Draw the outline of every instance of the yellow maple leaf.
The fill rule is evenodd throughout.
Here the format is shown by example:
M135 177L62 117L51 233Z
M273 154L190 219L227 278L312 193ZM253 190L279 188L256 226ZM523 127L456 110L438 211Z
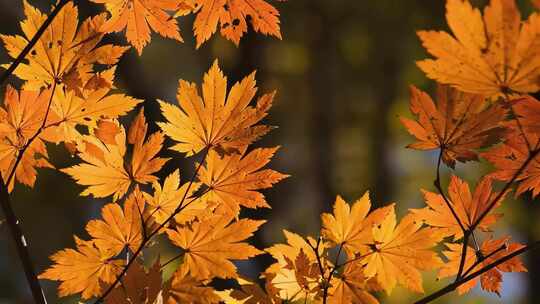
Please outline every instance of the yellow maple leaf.
M375 210L368 215L371 207L371 203L369 197L369 192L366 192L360 199L353 203L352 208L338 195L334 205L334 214L322 213L321 218L322 224L321 235L332 242L337 245L342 245L349 255L353 256L357 253L367 252L368 246L373 242L372 235L372 226L385 218L393 209L394 204Z
M168 137L177 142L171 149L184 153L189 156L197 153L205 148L229 150L239 150L256 140L268 132L272 128L264 125L255 125L266 116L271 105L275 93L267 94L259 98L255 107L248 106L257 91L255 84L255 74L253 73L232 87L228 95L226 96L227 80L220 69L216 60L210 70L204 76L204 81L202 87L202 98L199 94L196 84L180 80L177 96L179 107L159 100L162 113L168 122L157 123Z
M34 90L56 83L63 83L72 89L87 81L91 77L94 64L105 64L110 65L115 64L128 48L120 46L108 45L97 47L103 36L98 30L105 20L104 14L87 19L78 28L78 8L70 1L62 9L54 19L43 35L27 57L27 63L21 63L13 73L25 82L24 88ZM41 25L45 22L47 16L29 4L23 1L26 20L20 23L24 36L14 36L0 35L2 39L10 57L16 58L36 33Z
M133 144L133 151L130 162L125 163L124 158L126 151L126 136L124 128L120 127L120 131L115 137L115 143L108 144L93 135L85 136L78 144L78 155L85 163L60 170L67 173L81 185L88 186L80 195L92 195L96 197L106 197L112 194L114 201L125 194L132 183L146 184L158 180L153 174L158 171L170 158L155 157L161 149L164 140L163 135L159 132L150 135L146 141L147 126L142 108L129 129L128 143Z
M123 264L123 260L115 260L111 254L100 250L90 241L83 241L75 237L78 250L70 249L61 250L51 256L54 263L48 270L39 275L39 279L47 279L57 281L61 281L58 292L60 296L66 296L82 292L82 298L85 299L100 295L101 290L100 283L113 283L117 276L122 270Z
M135 47L141 56L143 49L151 40L151 29L160 34L161 36L174 39L178 41L183 41L180 35L179 28L176 20L166 11L174 11L180 9L183 0L90 0L95 3L104 4L111 15L110 19L103 25L100 30L109 33L122 31L126 28L126 35L128 42Z
M261 220L242 219L237 221L233 221L234 217L221 209L217 209L215 214L206 218L196 221L188 226L182 226L178 227L174 230L167 230L168 235L173 244L181 248L184 252L184 263L180 266L189 269L189 274L195 278L201 280L210 279L215 277L224 278L233 278L237 277L237 271L236 267L230 260L245 260L262 253L261 251L243 241L251 236L265 221Z
M193 25L198 48L215 33L219 24L221 34L226 38L238 45L241 37L247 32L249 22L255 31L267 35L274 36L281 39L279 15L279 11L265 0L195 0L197 15Z
M514 0L491 0L489 5L485 8L483 18L479 10L472 7L468 0L448 0L446 6L446 20L454 36L442 31L421 31L417 33L428 52L436 58L419 61L418 66L431 78L445 84L450 84L463 91L491 96L502 94L507 94L513 91L525 93L538 91L540 87L538 80L540 76L540 46L538 42L540 37L540 16L534 12L527 21L522 22L521 17Z
M358 261L365 265L364 273L368 278L375 277L383 289L389 294L396 285L398 283L411 290L417 292L423 292L422 281L420 270L430 270L439 267L442 261L432 249L445 236L434 229L426 228L421 229L422 223L415 220L414 216L410 215L405 216L396 228L396 217L395 212L391 212L383 221L373 228L373 237L372 252Z
M241 206L251 208L264 207L268 208L270 207L261 193L255 190L270 188L276 183L289 176L270 169L265 169L261 170L270 160L279 147L274 148L258 148L244 155L237 154L225 155L221 158L218 153L212 150L209 151L206 160L205 166L201 167L198 176L200 181L210 189L203 195L202 199L208 202L213 202L224 205L228 210L228 212L234 215L238 214Z

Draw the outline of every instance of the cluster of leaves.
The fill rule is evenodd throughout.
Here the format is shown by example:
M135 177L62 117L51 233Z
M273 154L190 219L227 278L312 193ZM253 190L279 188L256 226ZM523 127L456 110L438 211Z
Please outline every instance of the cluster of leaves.
M0 113L0 172L10 192L16 182L34 186L38 167L54 168L47 156L46 144L62 144L82 162L61 170L85 188L80 195L111 199L101 210L101 218L86 223L87 238L75 237L75 247L61 250L51 256L53 264L38 277L59 282L59 296L79 294L84 301L93 298L109 304L140 303L152 304L165 303L378 303L376 292L390 293L398 285L423 294L422 271L438 270L438 278L455 277L455 282L442 292L457 290L461 295L479 283L484 290L500 294L503 272L523 272L527 270L517 255L530 247L510 241L510 236L495 237L492 228L503 214L495 213L516 182L516 196L529 191L536 197L540 192L540 102L528 94L540 90L540 18L535 12L524 23L513 0L492 0L482 13L466 0L447 0L447 19L451 32L423 31L417 33L433 58L417 62L428 77L439 82L436 102L426 93L411 86L410 109L416 119L400 118L404 126L417 140L408 147L420 150L439 150L434 192L423 190L426 207L411 210L398 222L394 203L372 210L369 192L350 205L338 196L332 213L322 214L319 238L304 237L285 230L286 243L260 250L246 242L265 221L239 217L243 208L270 208L260 190L271 187L288 176L266 167L279 147L255 148L250 146L273 128L260 123L271 108L275 92L263 95L252 103L257 91L254 72L228 89L227 79L216 61L204 76L200 90L197 85L180 79L176 104L158 101L165 121L157 123L160 130L150 135L142 107L127 129L118 121L143 101L115 91L115 66L129 47L101 43L104 34L126 30L127 41L140 53L150 40L150 31L181 41L176 17L195 13L194 30L198 48L220 27L221 34L237 44L251 22L253 30L280 38L278 11L264 0L90 0L104 5L109 14L96 15L79 24L77 7L68 0L13 74L25 82L20 91L9 86ZM49 18L24 1L25 19L21 24L24 36L1 36L10 57L17 58ZM477 161L482 157L494 165L491 173L479 180L473 192L459 176L451 175L446 192L441 185L440 167L443 163L454 169L457 162ZM166 136L175 144L168 148L192 160L193 176L183 179L178 168L161 181L158 175L170 158L159 157ZM240 276L233 261L246 260L266 252L276 260L261 275L264 286ZM179 254L165 262L144 253L162 243L174 245ZM217 291L213 288L214 279L232 279L238 288ZM161 269L177 261L173 275L165 278ZM494 180L506 183L500 191L494 190Z

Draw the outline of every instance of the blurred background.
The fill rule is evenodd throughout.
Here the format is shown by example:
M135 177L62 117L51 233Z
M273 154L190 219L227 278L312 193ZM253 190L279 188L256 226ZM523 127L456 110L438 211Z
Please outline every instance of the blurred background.
M330 210L337 193L351 203L369 189L375 207L396 201L399 214L424 205L419 188L432 190L437 153L408 150L404 146L413 140L399 123L398 115L410 116L408 109L408 85L413 84L432 93L434 86L415 65L415 60L427 57L415 34L418 29L448 29L444 21L444 0L416 1L387 0L367 1L335 0L291 0L284 3L273 2L281 13L283 41L249 32L238 47L216 35L196 51L191 29L193 16L181 18L183 44L154 35L140 58L132 48L120 61L117 76L117 87L128 94L145 100L144 107L149 121L162 121L156 98L176 102L177 82L179 78L200 83L203 74L217 57L231 85L255 69L261 93L276 89L279 94L266 122L279 127L255 146L282 146L271 167L292 176L265 193L273 209L244 213L255 218L267 218L268 222L253 240L260 249L284 241L282 228L302 234L316 236L320 227L320 213ZM77 196L82 189L64 174L51 170L40 170L34 190L19 185L13 193L14 208L22 223L36 267L40 273L51 264L48 256L60 249L74 246L73 234L87 238L84 228L85 222L99 216L100 208L109 201ZM501 298L476 289L465 297L446 296L435 303L540 303L540 252L524 256L529 274L505 274ZM0 227L0 303L31 303L22 271L6 226ZM516 241L540 240L538 201L509 199L502 208L506 216L497 224L495 236L510 234ZM18 22L23 19L22 0L0 0L1 34L20 34ZM489 167L486 163L457 164L456 173L473 184ZM253 279L273 261L267 255L253 262L239 264L242 272ZM62 147L50 146L51 162L61 169L75 162ZM381 294L382 303L408 303L420 297L398 287L389 298ZM164 150L163 155L175 157L162 172L164 177L179 166L186 175L194 169L178 155ZM76 298L56 299L56 283L43 281L48 303L77 303ZM78 0L81 16L91 16L103 10L101 6ZM426 292L434 291L450 281L435 281L435 273L426 273L424 284ZM28 0L46 12L53 0ZM525 17L533 11L529 1L523 0L518 2ZM123 35L110 37L116 43L126 44ZM2 47L0 63L11 62ZM168 248L161 256L164 260L176 254ZM448 180L449 170L443 171L445 185ZM483 6L488 1L473 1L476 6Z

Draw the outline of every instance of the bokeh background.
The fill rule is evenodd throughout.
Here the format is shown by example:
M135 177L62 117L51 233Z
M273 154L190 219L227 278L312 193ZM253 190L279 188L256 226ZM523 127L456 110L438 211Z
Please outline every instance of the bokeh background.
M274 2L281 13L283 41L250 32L243 38L239 48L217 35L196 51L191 29L193 16L181 18L181 26L185 44L155 36L140 58L132 48L122 59L118 67L117 86L126 93L145 100L144 108L150 122L162 120L156 98L174 102L178 79L200 82L203 74L217 57L231 84L256 69L260 93L278 89L277 100L266 122L280 127L255 145L261 146L282 145L281 149L271 166L292 176L265 193L274 209L245 213L256 218L267 218L268 222L253 240L260 249L283 240L282 228L303 234L316 235L320 226L320 213L330 210L336 195L340 194L349 201L353 201L369 189L375 206L396 202L399 214L423 204L419 188L432 190L437 153L412 151L404 148L412 139L399 124L398 115L408 115L408 85L413 84L432 93L434 86L415 65L415 60L427 57L415 34L418 29L447 29L444 18L444 0L388 0L366 1L338 0L290 0L284 3ZM77 196L82 189L65 175L54 170L41 170L33 190L20 185L13 194L14 208L22 223L36 267L41 273L50 263L48 256L61 248L74 246L73 233L85 237L84 226L88 220L98 217L101 207L109 201ZM505 274L502 295L498 297L476 289L465 297L447 296L435 303L540 303L540 253L524 256L530 272L526 274ZM0 225L0 303L31 303L21 268L5 225ZM516 239L523 242L540 238L538 201L511 199L502 207L506 217L496 226L495 235L511 234ZM21 0L0 0L0 32L4 34L20 33L18 22L23 19ZM457 165L456 173L473 184L490 166L484 163ZM267 255L253 262L240 264L241 271L253 278L272 261ZM165 155L176 157L163 172L162 177L180 167L185 176L194 169L180 155L164 151ZM76 162L60 147L50 146L52 162L60 169ZM398 287L390 298L380 295L383 303L408 303L420 297ZM49 303L77 303L75 298L56 299L56 283L43 282ZM90 16L103 10L101 6L78 0L82 16ZM450 281L437 282L432 272L425 275L425 292L433 291ZM28 0L46 12L53 0ZM533 11L529 1L522 0L519 4L525 17ZM0 48L0 62L9 63L5 50ZM109 38L117 43L126 44L122 35ZM162 255L163 260L175 253L166 249ZM443 172L445 184L450 173L446 168ZM479 7L488 1L472 1Z

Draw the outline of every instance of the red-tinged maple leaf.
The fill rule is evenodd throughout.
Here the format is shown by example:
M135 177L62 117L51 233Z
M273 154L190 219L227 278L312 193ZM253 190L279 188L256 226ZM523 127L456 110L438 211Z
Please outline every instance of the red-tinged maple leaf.
M489 239L483 242L480 249L480 253L476 254L474 248L468 247L464 266L465 273L472 273L522 248L524 245L517 243L509 243L509 237L499 239ZM462 294L467 292L477 284L480 279L482 289L499 295L501 290L502 278L502 272L526 272L527 270L519 257L515 257L505 262L475 278L461 285L457 289L458 293ZM461 260L462 244L446 244L447 250L442 252L449 261L444 263L439 272L438 277L443 278L456 275L458 271Z
M453 236L455 240L463 237L463 233L462 229L449 208L453 209L466 230L474 225L482 230L489 231L490 227L503 215L490 212L477 226L476 223L479 218L488 208L492 208L492 203L496 208L504 200L506 193L500 197L496 203L494 199L500 194L492 191L492 179L489 177L482 178L472 195L468 184L453 174L448 187L448 198L450 206L448 207L441 194L422 190L427 207L420 209L415 209L411 210L415 217L428 225L437 229L447 236Z
M442 149L442 160L453 169L456 161L464 162L477 159L476 149L488 147L497 142L503 134L502 122L505 117L506 110L501 103L490 104L482 95L466 94L446 86L439 86L437 92L437 103L435 104L429 95L412 86L411 90L410 111L417 116L417 121L401 117L402 122L410 134L416 137L418 141L407 147L420 150Z
M241 37L247 32L249 22L255 31L266 35L270 35L281 39L279 11L265 0L195 0L196 7L195 11L197 15L193 26L196 38L198 48L215 33L219 25L221 34L226 38L238 45Z

